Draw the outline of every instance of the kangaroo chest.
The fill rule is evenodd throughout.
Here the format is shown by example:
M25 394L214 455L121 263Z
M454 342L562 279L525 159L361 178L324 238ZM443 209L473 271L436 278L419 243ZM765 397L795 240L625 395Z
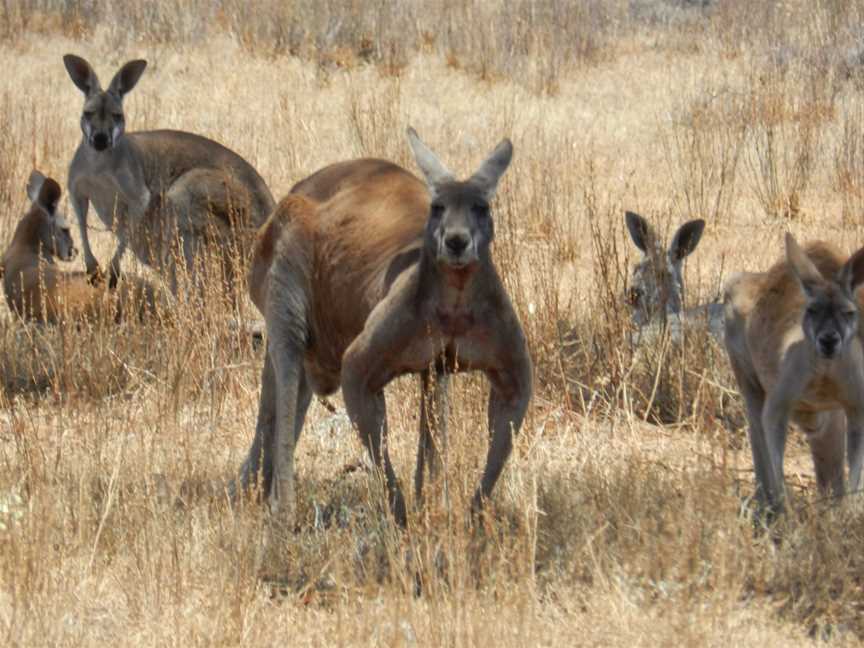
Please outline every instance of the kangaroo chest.
M803 413L817 413L840 408L853 404L846 394L845 385L839 385L834 381L823 378L818 378L813 381L795 406L795 411Z
M85 194L96 212L101 222L121 239L126 241L137 258L145 264L153 265L160 259L166 242L174 231L175 225L151 200L147 191L137 197L143 203L148 203L140 216L132 219L129 212L131 208L125 196L119 190L111 176L88 176L81 181Z
M107 178L96 176L90 176L79 181L83 188L85 194L101 222L108 228L115 228L115 219L120 227L124 221L128 207L122 196Z
M403 372L419 371L433 364L452 372L467 370L482 370L488 368L492 354L491 343L491 331L475 309L443 309L437 308L432 311L414 340L402 354Z

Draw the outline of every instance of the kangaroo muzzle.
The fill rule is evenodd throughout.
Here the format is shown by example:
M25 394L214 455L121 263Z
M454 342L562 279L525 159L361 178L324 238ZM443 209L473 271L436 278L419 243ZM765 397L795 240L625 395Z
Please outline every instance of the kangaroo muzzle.
M463 267L469 265L477 260L477 255L475 245L469 231L465 230L451 230L445 232L441 239L439 247L439 259L445 263L457 267Z
M98 151L103 151L110 147L111 142L111 138L109 134L104 132L96 132L91 139L91 146Z
M836 355L840 348L842 340L840 334L834 331L828 331L819 335L817 339L817 348L820 355L826 359L830 359Z

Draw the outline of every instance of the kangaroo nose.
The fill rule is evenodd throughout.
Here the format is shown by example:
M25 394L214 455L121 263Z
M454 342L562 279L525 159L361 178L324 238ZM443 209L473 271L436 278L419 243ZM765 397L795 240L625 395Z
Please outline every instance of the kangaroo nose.
M100 151L105 150L108 146L109 142L109 138L107 134L101 132L96 134L93 138L93 145L95 149Z
M460 255L468 246L470 241L467 235L462 233L456 233L450 234L445 238L445 244L450 252L451 252L455 255Z
M820 350L824 356L831 357L840 343L841 339L838 333L834 332L829 332L821 335L818 338Z

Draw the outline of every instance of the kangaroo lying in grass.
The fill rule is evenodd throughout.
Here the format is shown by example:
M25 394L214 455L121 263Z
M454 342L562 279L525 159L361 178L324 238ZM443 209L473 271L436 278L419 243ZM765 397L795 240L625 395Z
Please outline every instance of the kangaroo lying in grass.
M268 339L256 435L239 479L244 488L260 478L274 510L290 511L294 503L294 451L312 393L331 394L341 386L348 413L376 465L385 475L391 510L398 524L406 525L405 502L388 453L384 387L399 374L419 373L424 393L415 487L420 500L425 463L435 475L439 460L434 421L445 416L447 373L459 370L482 370L492 383L489 405L490 446L482 478L471 508L477 512L489 496L511 452L513 437L520 429L532 392L532 367L523 331L492 261L490 250L494 230L490 205L500 178L511 161L512 144L505 139L467 181L457 181L411 129L407 133L417 161L427 180L425 184L403 168L382 160L362 159L328 166L296 186L260 231L253 252L250 280L251 298L266 317ZM425 393L432 386L435 416L427 412Z
M104 286L92 285L87 274L83 272L64 272L55 266L55 257L63 261L73 260L77 254L66 219L58 209L61 191L56 181L33 170L28 182L27 193L32 203L29 210L17 225L13 238L0 263L5 296L10 309L23 318L45 323L55 323L66 318L77 319L96 316L102 309L109 309L114 318L143 317L165 305L166 296L146 281L128 276L121 277L115 290L110 291Z
M639 329L638 340L643 341L661 332L664 325L668 325L673 339L679 339L684 328L706 328L718 341L723 339L723 306L715 302L684 308L683 260L697 248L706 222L700 219L690 221L681 226L675 234L667 250L663 247L654 229L642 216L628 211L625 215L628 230L634 243L643 255L642 260L634 266L631 283L625 299L631 307L633 322Z
M819 491L844 494L844 449L848 459L850 489L855 492L861 487L864 429L864 354L859 299L854 295L864 279L864 247L845 262L836 250L824 243L812 243L802 250L790 234L786 234L786 259L764 273L744 273L729 280L725 293L725 343L732 368L745 401L756 480L756 500L770 516L784 509L783 463L788 423L794 421L804 432L810 445Z

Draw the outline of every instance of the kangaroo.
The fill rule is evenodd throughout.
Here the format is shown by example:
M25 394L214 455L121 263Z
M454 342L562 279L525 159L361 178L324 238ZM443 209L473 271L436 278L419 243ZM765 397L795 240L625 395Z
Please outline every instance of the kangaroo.
M723 340L723 308L719 301L683 309L684 300L682 267L684 259L696 249L703 232L706 221L699 219L690 221L681 226L674 236L668 250L663 247L653 227L641 216L628 210L625 214L626 224L632 240L643 255L642 260L634 266L631 283L625 298L632 310L632 319L639 331L637 339L643 340L657 334L668 324L673 339L680 339L683 329L691 326L706 327L717 340Z
M265 317L268 339L255 439L239 476L243 488L260 478L272 508L279 512L293 509L293 454L312 392L326 396L341 387L347 411L375 465L384 472L391 512L400 527L408 522L404 498L388 454L384 386L404 373L419 373L423 394L415 487L420 501L425 464L434 478L439 462L435 425L445 414L448 373L473 369L485 372L492 386L489 402L490 445L482 478L472 502L472 511L480 512L511 453L513 437L519 430L532 394L532 365L523 331L489 254L494 232L490 202L512 156L512 144L505 138L468 181L457 181L410 127L407 136L426 183L402 168L384 160L362 159L329 165L295 187L295 192L284 198L256 238L250 272L250 294ZM426 404L426 392L433 391L432 402Z
M55 257L63 261L72 261L77 254L66 219L58 209L61 191L57 181L44 176L38 171L33 171L28 181L27 192L32 204L17 226L10 245L0 261L0 269L6 301L11 310L23 318L43 323L55 323L66 318L74 319L95 316L102 308L112 308L117 319L129 316L143 317L165 306L165 297L147 282L139 279L123 276L114 290L109 293L104 286L94 286L84 272L64 272L55 265Z
M68 185L71 203L78 220L87 272L92 276L102 273L90 247L87 229L88 206L92 203L101 221L115 232L119 243L110 263L110 282L116 281L127 245L142 262L166 273L172 293L177 296L177 250L182 251L182 260L195 288L201 289L196 260L206 248L219 253L225 287L230 298L236 302L236 260L243 259L255 230L264 222L274 206L272 195L257 171L236 153L213 141L188 132L165 130L126 133L122 99L135 87L147 64L144 60L132 60L121 67L105 91L89 62L69 53L63 59L70 78L85 96L81 125L83 136L70 165Z
M756 480L756 498L760 508L772 516L784 509L783 462L788 423L794 422L807 434L820 492L844 493L844 447L848 455L850 488L854 491L861 487L864 422L864 332L856 290L864 280L864 247L845 262L835 249L819 241L802 250L791 234L786 233L786 258L764 273L743 273L730 279L725 290L725 346L746 407Z

